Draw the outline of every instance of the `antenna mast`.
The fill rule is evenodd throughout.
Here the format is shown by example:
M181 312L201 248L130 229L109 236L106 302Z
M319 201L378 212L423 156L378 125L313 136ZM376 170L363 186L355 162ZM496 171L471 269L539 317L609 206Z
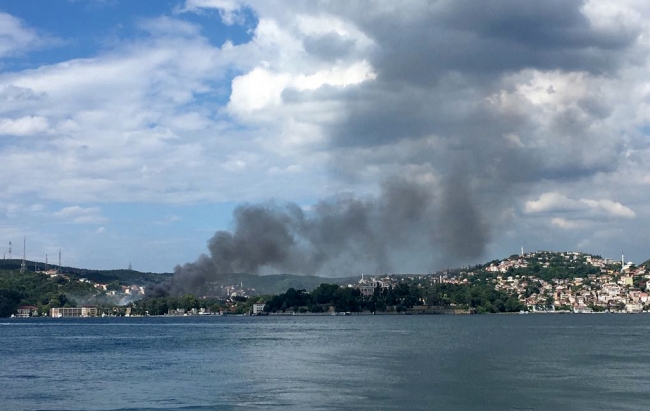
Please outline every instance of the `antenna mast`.
M23 253L23 258L22 260L20 272L23 273L25 273L27 268L26 265L26 239L24 236Z

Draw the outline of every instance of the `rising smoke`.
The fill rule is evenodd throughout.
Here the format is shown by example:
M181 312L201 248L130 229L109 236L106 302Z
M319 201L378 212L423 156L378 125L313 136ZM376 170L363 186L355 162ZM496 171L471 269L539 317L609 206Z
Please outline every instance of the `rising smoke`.
M419 183L405 179L391 179L383 183L380 195L361 198L342 196L322 201L306 211L294 203L243 204L234 209L234 231L218 231L208 242L209 255L201 255L196 262L176 267L173 280L161 287L152 288L151 295L165 294L204 293L208 283L219 283L228 275L234 273L252 273L256 274L287 273L302 275L348 276L360 273L384 273L408 267L419 272L430 272L434 259L442 253L454 260L479 257L483 252L489 236L489 229L482 214L467 197L469 192L458 179L449 179L440 190L432 184Z

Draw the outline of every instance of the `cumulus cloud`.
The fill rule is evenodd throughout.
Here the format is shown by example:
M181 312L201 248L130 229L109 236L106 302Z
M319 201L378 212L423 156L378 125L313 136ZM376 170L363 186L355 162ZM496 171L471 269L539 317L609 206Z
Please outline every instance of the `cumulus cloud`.
M15 119L0 119L0 135L8 135L25 136L44 132L48 129L49 125L46 118L38 116L27 116Z
M530 214L547 214L572 213L583 218L588 216L597 217L607 217L631 219L636 217L636 212L618 202L613 201L609 199L572 199L562 194L555 192L549 192L541 195L538 200L530 200L525 203L524 212ZM556 218L558 226L563 226L565 220L560 218Z
M262 109L270 105L279 105L282 101L282 94L287 88L292 88L298 91L313 90L326 86L336 86L343 87L360 83L377 78L367 61L363 60L346 67L334 67L328 70L321 70L309 75L299 74L293 77L289 74L283 73L273 73L263 68L256 68L248 73L237 77L232 82L232 91L228 108L235 114L248 113Z
M584 204L579 201L571 199L559 193L553 192L542 194L538 200L532 200L525 203L524 211L527 213L533 213L556 212L581 210L585 209Z
M53 214L53 216L65 222L77 224L88 224L105 222L105 219L101 213L101 209L97 207L90 207L86 208L79 206L69 206L71 207L66 207Z
M18 18L6 13L0 12L0 58L11 56L24 53L28 49L38 45L42 41L36 31L26 26Z
M572 229L570 230L588 227L588 223L584 221L570 220L563 218L557 217L551 218L551 224L558 227L562 229Z
M596 200L584 199L579 200L586 204L593 209L601 209L607 214L614 217L627 218L635 218L636 214L634 211L620 203L607 199Z

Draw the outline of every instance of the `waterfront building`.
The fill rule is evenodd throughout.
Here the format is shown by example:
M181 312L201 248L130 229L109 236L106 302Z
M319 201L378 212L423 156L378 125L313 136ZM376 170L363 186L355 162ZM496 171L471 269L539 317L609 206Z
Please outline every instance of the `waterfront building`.
M51 308L50 312L50 316L54 318L67 317L93 317L97 316L97 306L84 306L82 307L69 307Z
M259 314L264 313L264 311L265 303L254 303L252 309L252 314L255 315Z
M29 318L29 317L37 315L37 307L33 306L18 306L17 311L16 318Z

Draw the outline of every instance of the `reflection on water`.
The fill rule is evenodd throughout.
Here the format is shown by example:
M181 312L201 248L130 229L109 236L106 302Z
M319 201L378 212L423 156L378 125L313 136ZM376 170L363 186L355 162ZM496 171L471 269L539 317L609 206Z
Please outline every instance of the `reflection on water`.
M647 382L650 376L650 354L646 353L646 338L650 331L650 315L552 315L500 316L470 316L229 317L8 320L0 329L0 403L5 410L240 410L249 409L306 410L646 410L650 400Z

